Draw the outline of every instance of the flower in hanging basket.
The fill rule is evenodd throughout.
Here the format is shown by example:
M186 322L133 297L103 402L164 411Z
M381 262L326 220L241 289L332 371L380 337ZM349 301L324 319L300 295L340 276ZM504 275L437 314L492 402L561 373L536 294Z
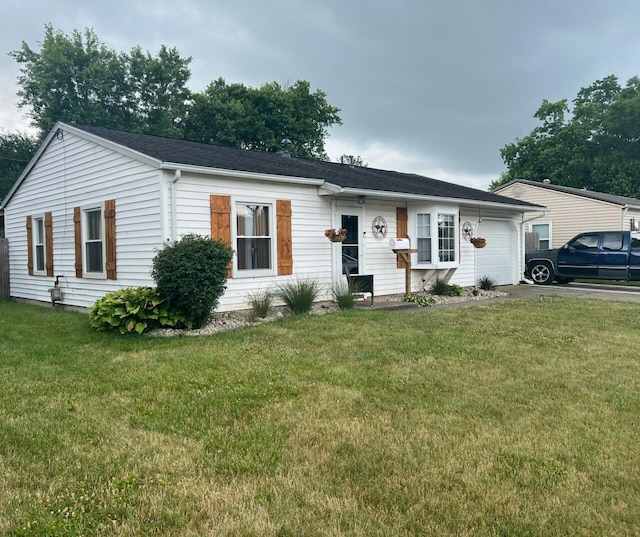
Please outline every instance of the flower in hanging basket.
M335 242L341 242L346 239L347 231L345 228L339 228L337 229L329 229L325 230L325 236L329 238L330 241Z
M474 237L470 239L470 242L477 248L484 248L486 245L486 239L484 238L478 237Z

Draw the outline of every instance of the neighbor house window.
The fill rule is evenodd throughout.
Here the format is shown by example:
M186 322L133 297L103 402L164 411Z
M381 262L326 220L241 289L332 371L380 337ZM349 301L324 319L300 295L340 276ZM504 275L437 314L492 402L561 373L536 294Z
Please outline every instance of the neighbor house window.
M45 223L43 217L35 217L33 220L33 238L34 260L35 260L34 269L35 273L45 273L46 269L45 246Z
M440 262L456 262L456 226L455 224L456 218L454 214L438 214L438 258Z
M267 205L236 203L236 237L237 267L238 271L261 270L269 270L273 269L272 256L272 207Z
M538 249L551 249L550 226L547 222L543 224L532 224L531 231L538 234Z
M432 257L431 248L432 250L431 229L431 215L427 213L417 213L417 254L419 263L427 263L431 262Z
M104 277L105 270L104 257L104 239L103 212L101 207L84 210L84 227L83 232L84 252L84 265L85 275Z

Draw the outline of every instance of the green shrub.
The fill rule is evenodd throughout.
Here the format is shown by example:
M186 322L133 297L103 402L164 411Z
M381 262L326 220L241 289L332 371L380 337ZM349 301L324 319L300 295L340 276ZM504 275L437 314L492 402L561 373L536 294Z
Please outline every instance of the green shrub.
M477 284L480 289L485 290L492 290L495 285L495 281L489 276L485 275L481 277L478 280Z
M170 309L181 313L196 328L203 326L208 320L212 310L216 308L220 298L226 289L226 280L227 268L232 258L233 251L225 242L198 235L192 234L184 236L180 241L167 242L162 250L158 251L153 261L152 277L156 280L158 293L169 301Z
M359 285L355 282L340 281L333 286L332 291L334 299L340 309L353 309L355 305L357 294L361 292Z
M435 305L435 301L434 297L423 293L412 293L407 295L403 299L403 301L412 303L416 303L423 307L427 307Z
M450 284L448 287L448 295L451 296L465 296L466 292L464 288L459 285L455 284Z
M308 280L304 279L285 283L279 286L276 292L276 296L289 308L292 314L297 314L308 313L316 300L320 293L320 285L314 280Z
M448 296L449 292L449 286L446 280L438 276L433 281L431 285L431 292L436 295L444 296Z
M174 327L187 325L186 319L180 314L170 311L165 302L161 299L156 290L150 287L140 287L122 289L106 295L94 303L89 312L91 327L99 331L110 330L117 330L121 333L133 333L142 334L145 330L160 327Z
M258 319L264 319L268 315L272 305L273 299L272 293L265 291L261 291L248 295L248 301L251 307L250 320L254 321Z

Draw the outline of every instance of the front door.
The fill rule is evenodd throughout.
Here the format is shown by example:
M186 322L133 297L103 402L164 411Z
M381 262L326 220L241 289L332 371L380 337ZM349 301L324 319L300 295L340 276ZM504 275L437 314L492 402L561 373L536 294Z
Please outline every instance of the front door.
M342 252L342 274L346 275L359 274L360 270L359 222L359 216L351 214L341 214L341 227L347 230L346 238L341 244Z

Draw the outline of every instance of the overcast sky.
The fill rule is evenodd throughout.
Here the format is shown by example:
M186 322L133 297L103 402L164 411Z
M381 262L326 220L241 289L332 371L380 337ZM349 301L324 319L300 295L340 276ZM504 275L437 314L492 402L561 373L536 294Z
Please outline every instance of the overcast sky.
M22 40L37 49L47 22L66 33L91 27L108 48L128 52L137 44L154 56L162 44L177 48L183 57L192 56L190 89L200 91L218 77L256 87L273 80L283 85L301 79L326 92L329 103L340 108L343 125L332 128L326 148L334 161L343 153L358 155L371 167L410 172L484 189L505 169L499 154L501 146L529 133L536 124L532 116L543 100L573 99L580 88L613 73L623 85L631 76L640 75L640 1L508 0L233 0L3 0L0 9L0 130L24 130L28 124L24 110L17 110L16 81L20 68L7 53L20 47Z

